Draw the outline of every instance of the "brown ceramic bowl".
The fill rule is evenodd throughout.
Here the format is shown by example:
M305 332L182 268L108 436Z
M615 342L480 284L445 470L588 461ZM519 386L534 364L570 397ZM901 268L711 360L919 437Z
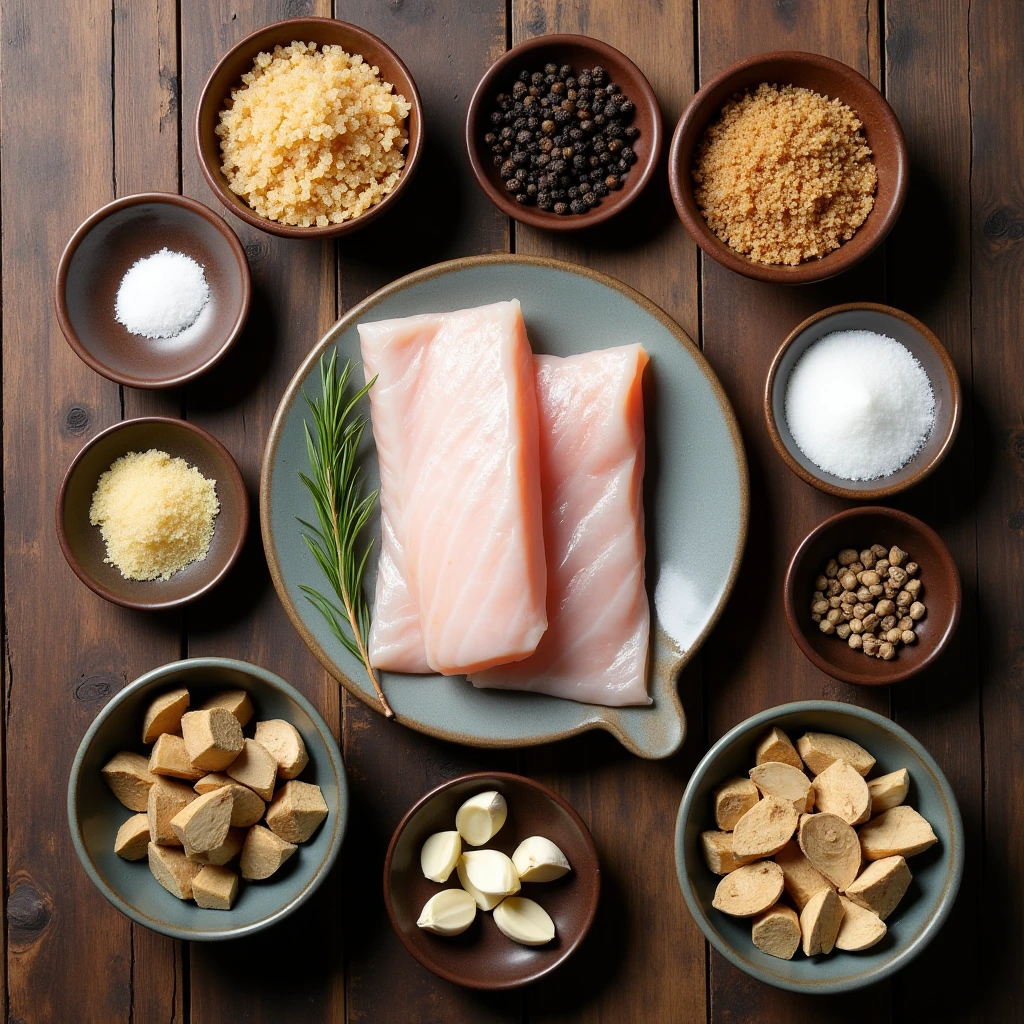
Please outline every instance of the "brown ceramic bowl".
M64 336L77 355L96 372L120 384L145 390L178 386L202 374L222 359L241 333L248 314L251 296L251 276L244 248L224 219L199 202L176 194L153 192L123 197L99 209L79 227L67 245L58 264L55 288L56 313ZM114 316L115 300L123 276L135 262L165 248L186 254L203 266L211 297L196 323L176 338L154 340L131 334Z
M764 398L764 410L768 431L776 450L791 470L807 483L833 496L860 501L888 498L919 483L936 469L953 445L959 428L962 402L958 376L951 359L940 341L924 324L901 310L875 303L850 303L824 309L799 324L785 340L773 360L767 379ZM797 445L787 425L785 414L785 396L789 376L798 360L811 345L829 333L851 329L868 330L890 337L903 344L921 364L931 381L936 403L935 424L923 448L903 467L891 475L873 480L849 480L827 473L810 461Z
M357 26L331 18L304 17L280 21L266 26L244 38L227 52L213 68L200 94L194 126L194 142L201 171L208 184L220 201L235 215L258 229L287 238L322 238L339 236L363 228L394 203L415 171L423 148L423 111L417 88L410 72L399 56L379 38ZM379 203L354 219L324 227L289 226L260 216L240 197L231 191L221 168L220 143L215 131L221 110L229 103L232 88L240 84L242 75L252 69L254 61L260 52L272 52L275 46L286 46L295 41L342 46L347 53L361 55L365 62L377 67L383 80L390 83L412 106L405 126L408 133L405 165L396 187Z
M595 844L584 822L568 803L547 787L526 777L500 772L481 772L460 776L428 792L404 816L391 839L384 866L384 896L390 920L407 950L433 973L456 984L476 989L501 990L525 985L551 972L577 949L589 929L595 914L600 890L600 872ZM499 931L489 912L478 911L471 928L457 937L441 937L417 928L416 921L426 901L441 889L460 887L455 871L445 884L434 883L423 876L419 861L422 844L434 832L454 830L456 811L467 798L488 790L498 790L509 805L506 823L493 839L480 849L497 849L511 856L518 844L529 836L542 835L558 845L573 868L564 878L548 883L524 883L520 894L542 904L555 923L556 938L543 948L518 945Z
M750 56L724 69L699 90L685 110L673 134L669 163L670 185L677 212L693 239L708 255L731 270L751 278L782 284L801 284L828 279L861 262L887 235L901 211L907 186L909 163L904 135L895 114L879 91L853 68L823 55L797 51L777 51ZM692 174L695 150L705 131L733 95L765 83L808 88L848 105L861 121L878 172L874 208L852 239L821 259L792 266L759 264L723 243L710 228L695 201Z
M248 496L240 471L227 449L207 431L186 421L162 417L146 417L120 422L99 433L79 452L66 473L56 504L56 531L62 551L71 569L91 590L108 601L137 610L162 610L187 604L214 588L228 573L242 550L248 527ZM144 452L152 448L160 449L197 467L205 477L215 479L220 506L208 555L165 580L140 581L125 579L117 568L104 562L106 551L100 530L89 523L89 510L98 478L117 459L131 451Z
M662 143L662 118L655 93L640 69L625 55L607 43L583 35L553 34L532 38L514 47L492 65L475 89L466 114L465 143L472 171L479 185L495 205L510 217L537 228L566 231L589 227L607 220L623 210L641 193L655 172ZM608 80L617 84L636 107L632 122L641 132L631 145L638 158L626 177L621 188L611 193L584 214L562 216L518 203L507 192L483 137L491 130L489 119L496 95L510 91L521 69L540 70L547 63L570 64L576 72L601 65L608 74Z
M961 585L955 560L938 534L923 522L905 512L883 507L869 506L846 510L825 520L804 539L789 562L784 585L784 606L789 630L803 653L820 671L850 684L881 685L903 681L919 673L937 659L956 629L961 609ZM900 645L894 658L887 662L855 650L835 635L824 635L810 617L810 605L816 577L823 573L828 560L847 547L861 550L875 543L900 546L920 567L917 577L922 581L921 599L928 611L915 627L917 641L911 646Z

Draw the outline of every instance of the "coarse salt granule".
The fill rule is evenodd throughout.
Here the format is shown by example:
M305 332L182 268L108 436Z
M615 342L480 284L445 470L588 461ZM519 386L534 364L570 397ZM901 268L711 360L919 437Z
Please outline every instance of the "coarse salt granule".
M893 338L866 330L851 330L829 333L808 347L794 365L787 383L785 398L785 420L798 447L811 462L826 472L845 480L871 480L891 475L908 463L926 444L935 423L936 399L926 371L909 350Z
M115 318L132 334L152 339L165 339L175 337L195 322L209 301L210 293L203 266L183 253L170 251L165 247L155 254L137 261L125 274L118 289L115 305Z

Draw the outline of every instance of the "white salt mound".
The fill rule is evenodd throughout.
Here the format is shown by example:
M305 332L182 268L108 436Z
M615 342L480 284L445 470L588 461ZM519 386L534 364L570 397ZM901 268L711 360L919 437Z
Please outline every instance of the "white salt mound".
M209 301L210 293L203 266L186 255L163 248L158 253L138 261L127 271L119 287L115 304L115 318L133 334L152 339L173 338L193 324Z
M785 393L785 417L794 441L806 457L823 471L845 480L871 480L893 474L913 458L927 442L935 423L935 396L926 371L906 347L890 337L865 330L850 330L830 333L808 347L792 369Z

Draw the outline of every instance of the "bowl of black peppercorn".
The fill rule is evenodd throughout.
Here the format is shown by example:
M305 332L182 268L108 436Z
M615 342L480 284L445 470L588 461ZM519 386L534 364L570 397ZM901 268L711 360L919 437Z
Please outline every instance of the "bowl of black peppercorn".
M486 194L504 213L531 226L552 230L576 230L598 224L618 214L638 196L654 174L662 143L661 113L655 94L643 73L628 57L607 43L581 35L555 34L533 38L512 48L491 67L477 86L466 113L465 144L475 179Z

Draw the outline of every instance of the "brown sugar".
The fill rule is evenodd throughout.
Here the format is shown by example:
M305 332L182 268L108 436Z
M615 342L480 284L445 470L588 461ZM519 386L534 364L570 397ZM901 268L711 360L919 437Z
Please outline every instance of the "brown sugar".
M877 174L860 122L848 106L807 89L762 83L755 91L736 96L724 106L718 119L708 127L698 147L693 170L696 201L711 229L725 243L759 263L793 265L827 255L853 236L873 208Z

